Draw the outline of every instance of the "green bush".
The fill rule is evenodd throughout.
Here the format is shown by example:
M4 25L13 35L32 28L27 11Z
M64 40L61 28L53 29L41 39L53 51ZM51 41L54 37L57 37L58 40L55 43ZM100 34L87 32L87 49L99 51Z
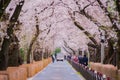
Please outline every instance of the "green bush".
M24 53L24 49L22 48L20 48L20 55L23 60L24 60L25 54Z

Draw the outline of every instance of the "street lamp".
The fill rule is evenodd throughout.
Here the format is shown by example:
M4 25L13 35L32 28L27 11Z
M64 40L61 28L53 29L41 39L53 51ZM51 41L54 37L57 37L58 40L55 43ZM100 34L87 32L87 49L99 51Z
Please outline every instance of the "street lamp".
M105 54L104 56L105 51L104 53L105 49L104 51L104 47L105 43L104 45L105 41L105 31L104 30L100 30L101 34L100 32L101 44L101 62L103 65L104 59Z

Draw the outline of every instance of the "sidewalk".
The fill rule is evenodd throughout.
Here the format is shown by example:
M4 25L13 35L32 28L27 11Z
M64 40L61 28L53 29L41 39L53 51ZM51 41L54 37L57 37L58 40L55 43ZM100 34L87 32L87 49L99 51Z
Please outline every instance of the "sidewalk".
M85 80L81 75L77 73L67 61L63 61L62 63L62 61L58 61L58 62L51 63L43 70L31 78L27 79L30 80Z

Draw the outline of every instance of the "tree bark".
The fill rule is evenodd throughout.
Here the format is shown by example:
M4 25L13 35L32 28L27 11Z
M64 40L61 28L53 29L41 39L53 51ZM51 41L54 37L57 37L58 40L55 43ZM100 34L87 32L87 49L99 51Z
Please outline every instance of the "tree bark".
M4 11L10 2L12 0L0 0L0 19L2 15L3 15Z
M117 36L118 36L118 45L117 52L116 55L117 53L116 59L117 57L117 68L120 69L120 31Z
M17 42L19 42L17 37L14 35L12 37L11 43L9 47L8 57L9 56L8 62L8 66L19 66L20 62L19 64L19 43Z
M8 64L8 56L9 46L11 42L11 36L13 33L13 28L14 24L12 24L8 27L10 28L7 28L7 35L9 36L5 37L4 38L2 46L0 53L0 63L1 67L0 65L0 70L5 70L7 68Z
M120 0L116 0L117 11L119 12L119 18L120 16Z

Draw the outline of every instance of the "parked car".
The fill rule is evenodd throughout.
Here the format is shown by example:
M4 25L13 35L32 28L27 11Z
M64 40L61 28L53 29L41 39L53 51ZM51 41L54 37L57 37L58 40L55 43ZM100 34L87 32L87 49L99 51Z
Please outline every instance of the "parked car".
M57 58L57 61L64 61L64 59L62 58Z
M63 54L59 53L58 55L57 53L57 61L64 61L64 57Z

